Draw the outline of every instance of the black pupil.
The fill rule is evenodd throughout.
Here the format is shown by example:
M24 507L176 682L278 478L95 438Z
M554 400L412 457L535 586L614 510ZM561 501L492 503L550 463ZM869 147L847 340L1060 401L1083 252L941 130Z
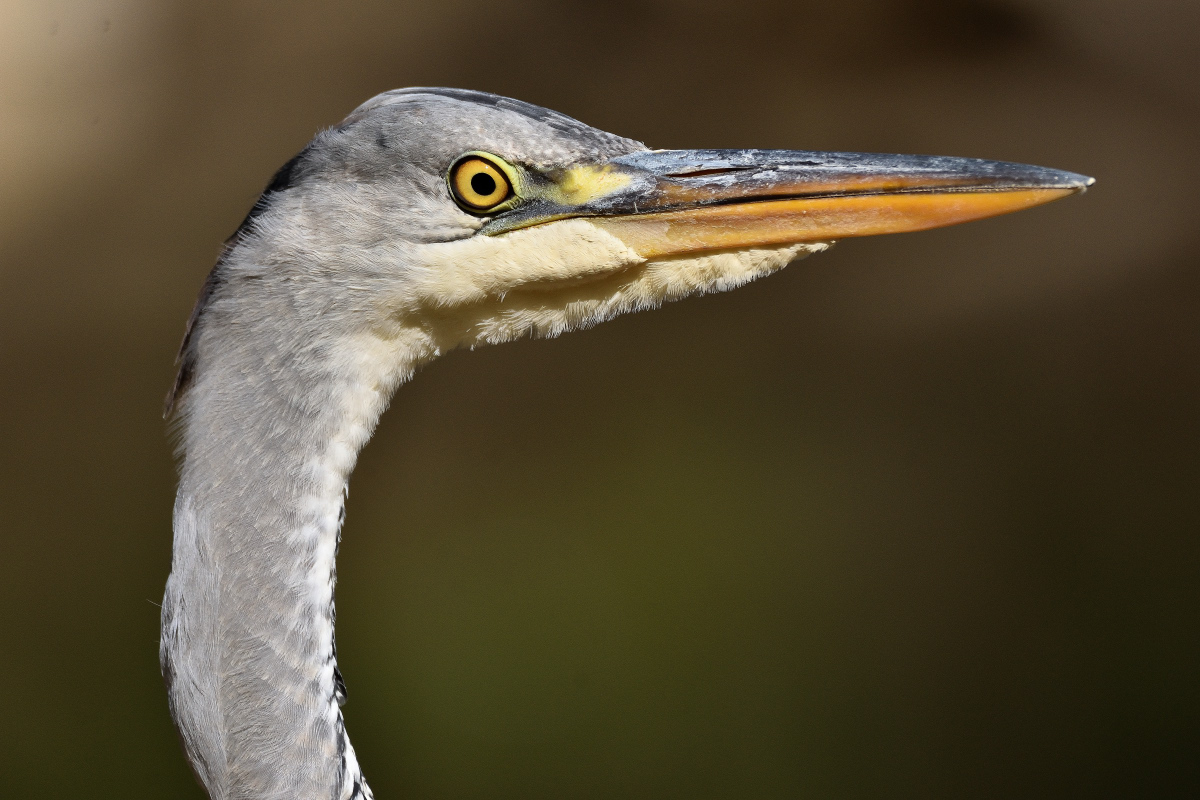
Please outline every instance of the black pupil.
M497 184L494 178L486 173L481 172L475 174L470 181L471 188L478 194L485 197L492 195L497 189Z

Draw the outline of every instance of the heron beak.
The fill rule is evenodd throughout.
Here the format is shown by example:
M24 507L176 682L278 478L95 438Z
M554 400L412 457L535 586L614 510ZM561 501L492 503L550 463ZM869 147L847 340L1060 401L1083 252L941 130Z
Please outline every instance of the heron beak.
M923 230L991 217L1045 203L1082 191L1095 181L1079 174L1021 164L952 157L758 150L700 150L692 151L652 151L629 154L600 165L577 166L548 176L550 184L535 200L485 224L482 233L497 233L554 219L585 217L647 258L809 242L825 242L850 237Z

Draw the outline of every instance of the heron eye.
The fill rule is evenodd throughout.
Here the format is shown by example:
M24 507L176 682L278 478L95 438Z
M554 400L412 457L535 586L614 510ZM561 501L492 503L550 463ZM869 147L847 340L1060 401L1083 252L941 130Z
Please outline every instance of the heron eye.
M468 210L478 212L488 211L508 199L512 192L511 183L502 170L494 164L480 157L470 156L458 162L451 170L449 183L456 200Z

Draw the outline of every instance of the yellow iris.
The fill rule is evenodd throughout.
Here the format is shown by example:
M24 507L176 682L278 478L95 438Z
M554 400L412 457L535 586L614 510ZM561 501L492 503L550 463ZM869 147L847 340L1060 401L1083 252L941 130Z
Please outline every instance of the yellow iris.
M470 211L485 212L497 206L509 198L512 193L512 187L508 178L498 166L478 156L470 156L457 163L452 169L450 175L450 185L457 201Z

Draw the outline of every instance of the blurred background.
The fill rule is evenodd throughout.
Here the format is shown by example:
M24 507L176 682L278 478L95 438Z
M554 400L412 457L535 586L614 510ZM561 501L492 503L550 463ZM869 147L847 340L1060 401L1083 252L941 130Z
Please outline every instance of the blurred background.
M316 132L379 91L410 85L462 86L516 96L658 147L763 147L951 154L1036 163L1097 176L1089 194L1007 217L939 231L847 242L746 288L616 320L592 331L447 356L401 389L355 474L339 564L339 653L349 685L348 728L379 798L1170 797L1200 794L1200 334L1200 139L1200 4L1182 0L841 0L834 2L296 2L0 2L0 498L4 579L0 584L0 680L11 689L0 739L0 792L6 797L201 798L171 728L157 665L158 603L169 566L174 467L161 410L184 324L206 271L272 174Z

